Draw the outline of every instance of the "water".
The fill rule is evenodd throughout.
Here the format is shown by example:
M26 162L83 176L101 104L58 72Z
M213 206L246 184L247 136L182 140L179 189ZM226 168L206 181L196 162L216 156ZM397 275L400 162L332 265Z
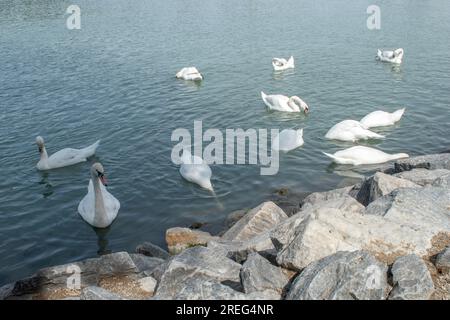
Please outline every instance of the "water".
M387 140L370 142L386 152L406 152L415 155L447 150L450 130L449 99L450 80L449 7L447 1L381 1L381 31L369 31L366 26L366 9L373 1L249 1L183 1L141 0L75 1L81 8L81 30L67 30L65 10L73 1L0 1L0 141L2 177L0 184L0 285L27 276L41 267L69 262L111 251L130 250L145 240L164 245L165 229L175 226L187 226L194 222L206 222L206 230L219 231L227 212L260 204L277 188L286 187L299 192L325 190L338 186L348 168L331 165L321 151L333 152L350 144L327 141L322 137L333 124L347 118L358 119L379 107L391 111L405 106L408 110L399 124L379 131L388 136ZM193 129L193 120L203 120L203 128L304 128L305 146L281 157L280 172L275 176L259 176L259 166L212 166L214 184L218 198L181 179L177 167L170 161L172 129L180 128ZM102 161L110 181L109 190L122 202L118 220L108 229L98 232L82 221L77 212L78 203L86 193L90 166L95 161ZM45 137L49 154L65 147L82 147L102 138L96 157L85 163L45 173L37 172L38 151L33 139L39 134ZM261 91L301 96L310 106L310 115L269 113L258 96ZM405 48L404 64L399 68L376 62L374 57L378 48ZM195 64L206 77L200 85L193 85L173 78L179 68ZM281 74L272 72L271 57L287 57L293 54L296 59L296 69Z

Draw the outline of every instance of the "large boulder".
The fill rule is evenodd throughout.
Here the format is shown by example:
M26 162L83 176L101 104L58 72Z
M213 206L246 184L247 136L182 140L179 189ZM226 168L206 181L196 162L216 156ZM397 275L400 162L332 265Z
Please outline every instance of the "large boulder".
M397 259L393 265L391 270L392 274L393 288L389 295L389 299L394 300L420 300L429 299L434 291L434 285L429 271L424 261L416 255L411 254L409 255L403 256Z
M293 270L300 271L310 263L340 251L351 251L363 249L376 253L379 257L383 256L390 261L396 257L410 253L415 253L421 256L426 255L431 247L433 238L441 232L450 232L450 190L439 188L424 187L426 188L402 188L395 191L374 201L367 207L364 216L357 212L345 211L325 206L316 209L312 213L292 224L292 228L286 228L272 236L272 240L278 251L277 258L278 265Z
M365 251L343 252L341 251L312 263L306 267L298 277L293 282L286 297L289 300L380 300L386 298L388 289L387 278L387 266L376 259L372 255Z
M243 241L248 240L270 229L275 225L288 218L284 211L272 202L265 202L254 208L247 213L227 231L226 231L222 237L223 240Z
M440 169L430 170L421 168L417 168L410 171L405 171L395 174L395 176L404 179L411 181L418 185L422 186L431 185L436 180L442 177L450 174L450 170L444 169Z
M198 230L193 230L188 228L174 227L176 228L171 228L166 231L166 240L169 252L169 253L173 254L177 254L190 247L197 246L206 246L207 243L212 240L219 239L206 232Z
M386 174L381 172L377 172L372 176L365 180L355 198L362 204L366 206L373 201L383 196L388 194L394 190L400 188L411 188L420 187L420 186L408 180Z
M257 253L251 253L241 269L241 278L245 293L272 291L273 291L280 299L284 289L288 283L289 279L282 269L273 265L267 260Z
M440 187L449 189L450 187L450 174L447 175L443 176L442 176L434 181L432 184L432 186Z
M230 285L235 288L240 288L240 273L241 265L227 258L220 253L217 253L210 249L203 247L195 247L185 250L180 254L175 256L168 262L157 289L156 296L161 298L174 297L182 290L185 282L193 278L207 278L214 282L218 282Z
M154 257L166 260L170 257L169 253L165 250L158 246L150 242L144 242L136 247L136 253L142 254L150 257Z
M450 153L441 153L443 154L438 154L418 156L405 159L397 160L394 164L394 171L398 173L398 172L407 171L417 168L422 168L431 170L440 169L445 169L450 170Z
M85 288L81 291L80 300L124 300L124 298L119 295L118 295L100 287L94 286L90 286Z

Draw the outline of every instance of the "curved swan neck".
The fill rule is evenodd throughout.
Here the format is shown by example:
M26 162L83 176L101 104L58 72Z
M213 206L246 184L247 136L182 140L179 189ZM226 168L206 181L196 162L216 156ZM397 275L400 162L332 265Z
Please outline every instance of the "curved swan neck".
M45 147L44 144L41 148L40 146L40 159L41 161L46 160L48 159L48 155Z
M93 176L92 179L94 188L95 210L94 220L96 224L97 225L103 225L106 218L106 213L103 195L102 191L100 187L100 183L101 183L99 178Z

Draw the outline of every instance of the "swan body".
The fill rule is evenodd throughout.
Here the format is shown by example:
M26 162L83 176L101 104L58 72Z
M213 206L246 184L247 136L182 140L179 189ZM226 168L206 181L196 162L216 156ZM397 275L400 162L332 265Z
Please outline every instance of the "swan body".
M86 161L90 157L94 155L97 148L99 146L100 140L89 146L85 148L81 149L66 148L59 151L49 156L48 155L45 146L43 137L38 136L36 139L36 143L38 146L40 154L40 159L36 166L38 170L48 170L72 165Z
M360 120L362 126L367 129L374 127L389 126L394 124L399 121L404 113L405 108L403 108L391 113L379 110L374 112L370 113Z
M303 129L296 130L292 129L285 129L280 132L274 139L272 143L272 149L279 151L287 152L296 149L304 144L303 135Z
M385 138L381 135L366 129L362 126L360 122L353 120L345 120L340 122L335 125L329 130L325 136L325 138L335 140L345 141L349 141L354 142L358 140L377 139Z
M185 149L184 148L183 153L181 160L182 162L179 172L184 179L188 181L196 184L203 188L213 192L213 187L211 181L212 172L209 166L205 162L201 157L191 155L190 152Z
M401 48L391 51L388 50L384 51L378 49L377 54L377 59L383 62L388 62L397 64L401 64L403 59L404 51L402 48Z
M88 187L88 192L80 202L78 207L78 211L82 218L93 227L100 228L106 228L114 221L120 208L120 202L105 188L106 182L102 165L99 163L95 163L91 168L91 178Z
M184 67L186 68L182 68L176 75L176 78L186 80L196 81L203 80L203 77L201 73L194 67Z
M292 56L287 60L283 58L273 58L272 60L272 64L275 71L280 71L288 69L293 68L295 67L294 62L294 57Z
M333 154L330 154L323 152L326 156L330 157L335 163L342 164L358 165L373 164L378 164L393 160L410 157L405 153L389 154L379 150L372 148L364 146L355 146L350 148L339 151Z
M309 108L307 104L303 100L297 96L288 97L283 95L267 95L263 92L261 92L261 96L263 101L267 107L271 110L286 112L299 112L303 111L305 113L309 113Z

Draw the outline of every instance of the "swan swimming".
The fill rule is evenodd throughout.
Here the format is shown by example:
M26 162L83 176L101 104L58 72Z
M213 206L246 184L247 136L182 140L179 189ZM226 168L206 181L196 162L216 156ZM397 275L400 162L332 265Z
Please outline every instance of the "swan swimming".
M388 50L384 51L378 49L377 54L377 59L383 62L388 62L397 64L401 64L403 59L404 51L402 48L401 48L391 51Z
M304 144L303 135L303 129L296 130L292 129L285 129L280 132L274 139L272 143L272 149L280 151L287 152L296 149Z
M360 122L363 127L367 129L374 127L390 126L394 124L400 120L405 111L405 108L403 108L391 113L379 110L374 112L370 113L361 119Z
M305 114L309 112L309 108L307 104L303 100L297 96L288 97L283 95L267 95L263 92L261 92L262 99L267 107L271 110L286 112L299 112L303 111Z
M371 131L366 129L362 126L360 122L353 120L345 120L336 124L326 133L325 138L333 140L348 141L355 142L358 140L376 139L380 139L384 138L384 136Z
M186 180L193 183L197 184L203 188L208 190L214 193L213 187L210 180L212 175L212 171L202 158L191 154L188 150L184 149L181 159L182 163L179 171L182 177Z
M372 148L364 146L355 146L337 152L333 154L330 154L323 152L326 156L330 157L335 163L342 164L360 165L371 164L378 164L393 160L404 158L408 158L410 156L406 153L388 154L379 150Z
M294 68L294 57L292 56L287 60L283 58L273 58L272 60L272 64L275 71L280 71L292 68Z
M47 170L52 169L59 168L72 165L86 161L90 157L94 155L97 148L99 146L100 140L89 146L83 149L79 149L65 148L49 156L48 155L45 147L44 140L40 135L36 139L36 143L38 146L40 155L40 159L36 166L38 170Z
M91 178L88 187L88 192L80 202L78 208L78 212L85 221L94 227L99 228L106 228L114 221L120 208L120 202L111 194L107 191L105 187L107 184L103 166L99 163L94 163L90 170Z
M203 77L201 73L194 67L184 67L186 68L182 68L176 75L176 78L186 80L196 81L203 80Z

